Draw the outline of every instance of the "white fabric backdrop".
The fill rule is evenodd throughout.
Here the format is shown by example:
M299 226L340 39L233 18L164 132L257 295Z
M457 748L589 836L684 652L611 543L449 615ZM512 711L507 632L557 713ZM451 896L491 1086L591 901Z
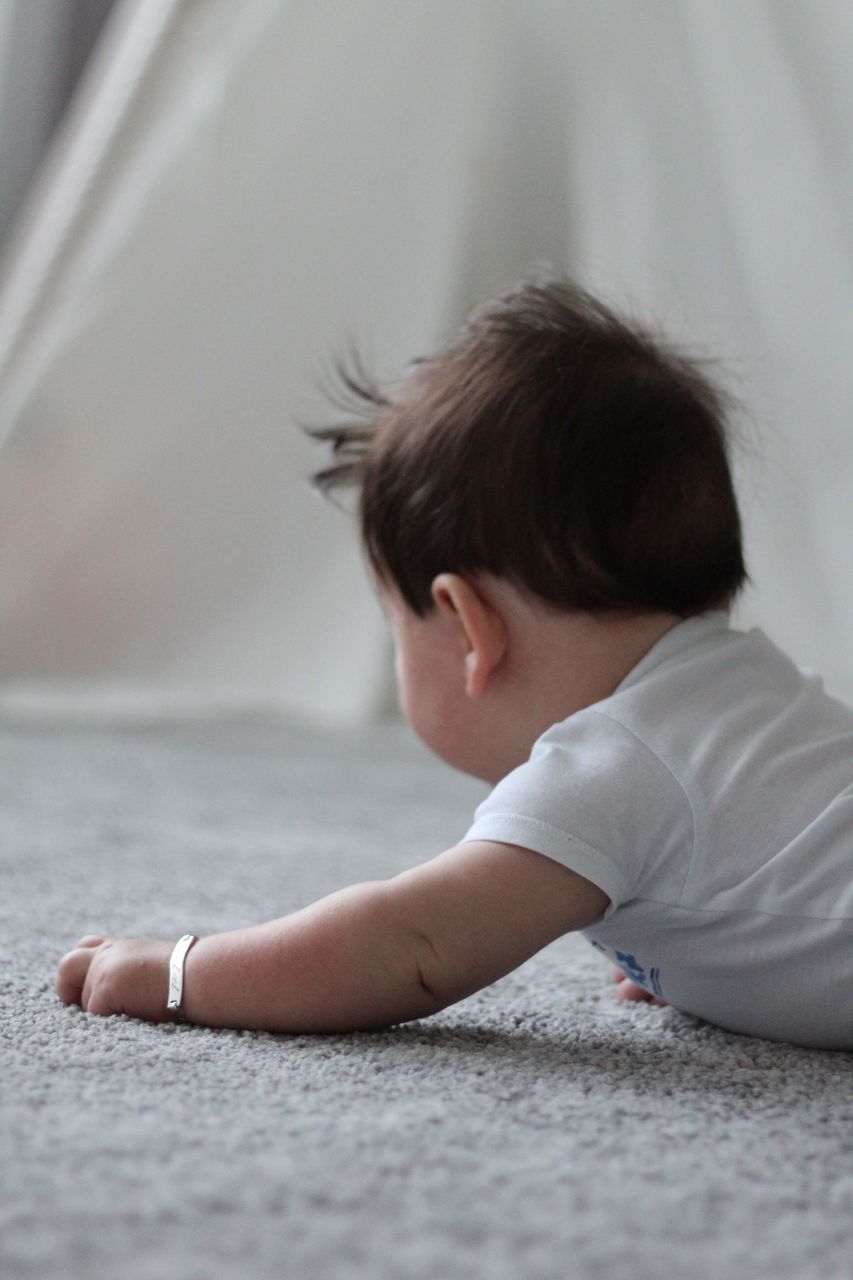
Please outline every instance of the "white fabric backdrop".
M0 308L0 702L8 708L63 703L104 709L249 703L342 721L373 715L388 702L385 630L360 565L351 522L315 498L303 481L319 456L294 424L328 415L317 384L351 334L386 376L443 338L473 303L537 262L547 261L721 359L727 382L747 401L741 483L754 581L738 620L759 623L839 692L853 698L850 381L853 179L851 164L853 13L842 0L526 0L430 0L407 6L385 0L125 0L8 252Z
M44 151L114 2L109 0L0 0L0 240L11 224Z

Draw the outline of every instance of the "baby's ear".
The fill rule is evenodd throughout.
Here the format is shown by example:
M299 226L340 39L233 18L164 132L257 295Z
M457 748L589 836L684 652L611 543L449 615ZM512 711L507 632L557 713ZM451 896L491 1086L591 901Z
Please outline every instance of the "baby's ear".
M507 629L502 617L469 580L455 574L444 573L437 576L432 583L432 597L437 607L458 630L464 662L463 674L465 690L469 697L480 698L486 692L493 673L503 659L507 645Z

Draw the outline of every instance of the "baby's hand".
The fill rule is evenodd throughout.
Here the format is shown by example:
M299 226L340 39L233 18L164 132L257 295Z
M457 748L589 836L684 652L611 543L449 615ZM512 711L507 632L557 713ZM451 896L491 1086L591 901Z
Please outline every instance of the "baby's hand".
M65 1003L78 1003L85 1011L98 1015L125 1014L156 1022L169 1020L166 1008L169 980L169 963L174 942L145 939L121 939L86 935L59 963L56 979L56 992Z

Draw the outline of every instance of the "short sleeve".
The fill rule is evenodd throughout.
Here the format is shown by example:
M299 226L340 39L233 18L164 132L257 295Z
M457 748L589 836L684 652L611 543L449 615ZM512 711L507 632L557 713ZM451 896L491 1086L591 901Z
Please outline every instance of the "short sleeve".
M602 712L589 708L550 728L535 744L529 760L502 779L479 807L462 841L489 840L514 844L547 855L596 884L611 900L603 919L629 901L654 891L657 882L683 876L692 846L693 826L691 808L682 787L659 757L629 729Z

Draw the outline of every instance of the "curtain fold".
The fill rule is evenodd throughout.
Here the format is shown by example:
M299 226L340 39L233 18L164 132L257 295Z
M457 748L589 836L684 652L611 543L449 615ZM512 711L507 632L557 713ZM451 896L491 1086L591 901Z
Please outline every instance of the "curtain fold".
M14 221L29 185L116 0L4 0L0 1L0 243Z

